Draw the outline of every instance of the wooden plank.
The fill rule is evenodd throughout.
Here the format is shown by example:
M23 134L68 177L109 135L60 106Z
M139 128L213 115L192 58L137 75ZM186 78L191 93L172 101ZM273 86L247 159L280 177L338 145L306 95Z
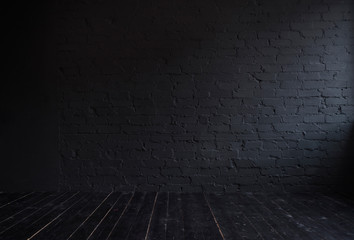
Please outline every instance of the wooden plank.
M85 220L98 206L107 197L107 193L91 193L81 205L81 206L76 209L72 209L73 214L68 216L64 216L61 224L59 223L52 228L54 229L49 229L48 232L50 238L46 238L53 240L57 239L60 240L67 239Z
M158 191L155 196L155 197L152 210L150 216L148 225L147 230L145 236L145 238L143 239L147 240L149 236L150 232L151 225L152 219L155 213L156 204L159 193Z
M280 195L274 195L271 201L275 204L279 206L287 212L288 212L289 216L295 220L299 227L301 227L303 230L316 236L316 239L329 239L333 240L337 238L331 234L327 234L327 230L324 226L320 224L313 218L308 210L296 204L292 204L291 197L296 199L296 195L288 196L285 194Z
M106 239L126 239L130 231L130 230L137 219L138 214L140 213L146 201L146 196L147 198L148 194L139 192L140 193L135 193L134 196L131 201L127 207L125 212L123 216L117 220L107 237Z
M111 192L111 193L107 195L105 199L94 209L91 213L68 238L69 239L86 239L96 226L107 211L112 205L120 194L121 193L115 193Z
M239 205L241 204L234 194L217 195L213 194L206 195L211 206L214 210L215 216L218 220L220 222L220 226L224 234L226 239L263 239L261 233L259 233L250 220L243 212Z
M1 227L3 228L7 228L19 221L29 216L33 213L39 210L39 208L40 208L54 199L58 197L58 194L51 194L46 197L42 198L36 202L20 211L15 213L12 215L1 221L0 222Z
M0 206L6 205L6 204L15 200L29 193L2 193L0 196Z
M271 200L271 196L270 198L263 194L253 194L251 195L247 195L250 199L255 201L254 205L258 203L261 205L261 209L263 208L265 212L265 216L273 217L275 218L273 222L274 223L273 227L276 228L279 233L283 234L284 237L290 239L301 239L299 240L314 239L312 240L318 239L318 236L310 233L306 231L296 222L292 216L278 205L275 205Z
M350 196L343 195L339 193L334 193L330 195L326 194L322 194L323 197L327 198L332 201L337 203L337 204L341 205L345 207L349 207L349 209L348 210L353 213L354 211L353 207L354 205L354 196L350 197Z
M321 207L321 203L312 196L305 194L298 194L296 197L296 203L305 208L310 212L312 217L317 220L317 222L321 224L326 227L327 231L332 233L334 235L339 239L354 239L354 219L349 222L345 221L341 218L334 214L328 209Z
M184 222L182 208L182 203L181 194L179 193L169 193L168 196L168 215L166 233L166 239L170 239L172 240L179 239L185 239L184 236Z
M26 239L30 237L52 220L56 217L62 212L64 211L80 198L82 195L78 193L70 193L66 199L53 206L49 209L48 209L35 219L32 219L29 223L28 219L24 222L21 223L22 227L18 228L20 226L15 226L17 227L13 229L17 232L12 234L12 235L14 239L22 239L26 238ZM20 229L22 231L18 231Z
M169 199L168 195L170 195L166 192L162 192L164 193L160 193L156 203L155 210L152 219L150 228L150 232L148 236L148 239L155 240L166 240L166 233L167 225L168 213Z
M60 239L59 236L61 232L66 226L71 224L71 219L77 216L78 212L88 204L91 200L92 194L85 193L79 200L75 202L64 211L57 216L55 220L51 222L51 224L47 226L38 233L36 235L33 239L39 240L43 239L44 240L49 239L53 240L56 239Z
M354 215L354 203L350 205L351 204L347 205L344 203L344 205L335 203L337 202L336 200L332 201L333 198L329 198L328 196L321 194L308 194L310 193L306 194L308 198L312 199L317 202L318 202L320 207L325 210L333 214L337 217L339 221L350 222L348 223L353 223Z
M0 225L4 227L4 225L10 226L15 221L22 219L27 216L32 212L36 210L41 206L47 202L54 198L54 196L49 194L49 195L42 197L40 197L38 201L34 202L21 210L13 213L9 216L0 221Z
M339 216L344 219L351 221L354 217L354 202L351 201L341 196L335 195L330 195L319 194L312 196L318 201L327 209L329 209L336 213Z
M184 231L185 229L184 235L186 239L214 239L212 240L222 239L218 228L214 221L213 217L202 193L197 193L193 194L189 193L185 193L187 194L182 194L182 206L184 221Z
M233 206L230 206L230 201L227 201L227 205L226 202L223 198L223 196L219 196L210 193L205 195L206 198L212 210L215 217L220 224L220 227L225 239L244 239L239 233L243 230L239 227L242 226L242 222L240 222L240 218L238 217L239 213L237 211L233 211ZM247 229L247 231L254 231L254 229ZM248 228L247 224L245 228Z
M131 227L126 238L127 239L129 240L134 239L147 239L147 235L149 230L149 226L150 220L152 217L158 194L159 193L150 192L148 193L147 193L142 206L141 210L137 215L133 225Z
M71 209L76 206L85 198L87 194L85 194L79 198L75 196L74 197L79 199L76 199L68 205L65 208L64 205L62 211L57 211L55 214L54 212L50 218L50 221L48 222L43 226L31 235L27 240L31 240L34 238L38 239L38 236L42 234L43 237L47 238L45 235L44 231L48 229L48 227L52 226L56 221L57 223L58 219ZM51 217L53 216L54 218Z
M240 209L241 209L247 218L252 224L256 230L260 233L263 239L284 239L271 225L268 221L265 220L261 213L257 211L257 210L248 200L245 196L244 194L239 194L234 196L237 200L239 204Z
M89 240L94 234L97 229L102 223L110 213L115 206L118 202L120 198L122 195L123 194L119 194L118 197L108 210L106 212L99 222L97 223L95 227L91 232L87 238L87 240Z
M0 209L4 208L8 206L24 199L35 193L33 192L29 193L15 194L9 194L6 198L5 196L4 202L0 205Z
M216 224L220 234L222 238L223 239L225 240L225 238L220 225L218 221L215 216L215 214L208 200L205 195L205 193L203 193L204 198L207 204L211 214L212 214L215 224Z
M71 239L162 239L224 239L248 239L354 239L354 226L350 201L343 201L339 198L317 194L228 194L222 195L208 194L204 196L199 194L159 193L125 193L121 195L114 193L110 195L64 193L60 195L45 193L34 193L28 196L22 195L13 195L9 204L0 209L0 239L23 239L27 238L40 240L68 239L71 234Z
M103 220L102 222L93 233L89 239L92 240L96 239L98 240L107 238L115 223L119 222L128 207L133 196L133 193L122 193L118 200L117 201L112 207L109 212L106 213L107 215Z
M6 221L1 223L0 228L0 237L4 234L9 235L13 232L17 232L17 229L22 229L33 221L37 219L43 214L47 211L48 211L54 206L65 200L65 199L68 195L67 193L64 193L60 194L56 194L49 198L49 201L46 201L40 202L34 207L29 208L14 218L7 219Z
M287 222L281 221L281 219L277 218L275 214L274 214L263 204L255 198L253 194L249 193L247 194L240 194L239 196L243 201L246 205L246 207L252 216L254 220L258 221L258 224L254 223L254 224L262 234L264 238L269 239L267 238L278 239L290 239L288 238L297 239L305 239L304 236L300 236L288 226Z
M0 210L0 223L6 219L10 217L13 217L17 215L25 209L30 206L48 196L49 196L49 193L35 193L25 198L23 198L23 201L18 201L1 209Z

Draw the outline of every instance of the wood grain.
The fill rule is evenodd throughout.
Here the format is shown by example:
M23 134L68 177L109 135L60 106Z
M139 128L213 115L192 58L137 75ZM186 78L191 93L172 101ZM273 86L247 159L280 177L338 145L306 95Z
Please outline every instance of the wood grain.
M194 193L142 192L83 193L78 192L74 193L31 193L11 194L1 193L0 198L3 206L0 210L0 239L9 240L19 239L42 240L84 239L88 240L129 239L163 240L186 239L216 240L241 239L283 239L310 240L321 239L330 240L341 239L345 240L354 239L354 205L352 201L341 196L311 193L297 194L283 193L279 194L265 193L212 194Z

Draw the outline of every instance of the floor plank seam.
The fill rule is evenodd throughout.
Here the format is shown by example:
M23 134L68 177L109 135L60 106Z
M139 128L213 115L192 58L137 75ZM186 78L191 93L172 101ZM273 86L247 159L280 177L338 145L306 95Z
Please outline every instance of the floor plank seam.
M59 205L57 206L55 206L49 211L45 214L35 221L31 223L32 225L37 222L39 221L52 212L56 210L59 206ZM60 205L66 203L68 201L74 197L78 194L80 193L78 192L74 194L64 201L60 203Z
M61 216L75 205L81 201L81 200L86 196L82 197L61 213L56 217L49 222L36 232L30 237L26 240L30 240L37 235L47 227ZM78 193L74 195L72 196L74 196L78 194Z
M166 218L164 228L165 226L165 239L167 239L167 227L169 219L169 202L170 194L168 191L167 195L167 199L166 214Z
M155 197L152 210L149 221L146 234L144 239L147 240L149 233L151 223L155 207L157 199L159 192L157 192L155 196Z
M114 203L111 207L106 213L100 221L95 227L88 237L87 236L87 240L89 240L100 225L108 215L115 206L121 197L123 195L121 194Z
M41 210L41 208L38 209L29 215L17 222L13 224L1 232L0 231L0 235L1 235L15 226L20 223L24 221L31 216ZM66 194L67 193L64 193L60 195L48 203L43 206L46 206L52 202L58 199Z
M354 233L354 210L352 204L345 199L334 195L318 195L314 193L290 193L286 194L252 193L228 194L222 195L210 193L139 192L115 192L109 193L84 193L78 192L40 193L34 192L31 196L26 193L20 193L3 195L1 205L5 206L0 211L0 239L8 240L21 239L29 240L42 239L62 240L67 239L84 239L88 240L99 239L138 239L142 240L203 239L221 240L230 239L284 239L305 240L322 239L327 240L344 239L353 239Z
M9 205L13 203L26 197L33 194L35 192L30 192L32 193L27 194L12 201L1 206L0 205L0 209Z
M114 230L118 224L120 220L124 214L130 203L135 194L135 193L134 191L131 197L127 203L125 207L117 221L115 223L106 239L107 240L109 239L112 234Z
M265 240L263 236L262 235L251 221L243 212L242 215L249 223L252 227L257 233L257 234L261 239ZM235 206L235 204L233 203L231 204Z
M223 239L225 240L225 238L220 226L215 216L209 203L206 197L205 193L203 193L204 197L204 198L206 202L213 217L215 224L216 224L220 234L222 238Z
M263 220L273 231L274 232L282 239L284 239L284 237L280 235L280 234L276 229L275 230L271 224L269 224L269 223L264 217L262 213L261 217ZM252 198L247 194L246 196L249 198ZM261 202L260 205L262 205Z
M93 212L91 212L91 214L78 226L75 230L67 239L68 240L79 230L77 229L80 229L85 223L99 208L109 197L110 196L112 195L113 191L107 195L105 199L103 199L103 201L95 208Z
M40 199L40 200L28 206L12 215L1 221L0 220L0 224L7 221L8 220L12 218L13 218L27 209L29 209L43 201L50 197L51 195L48 196L43 199Z

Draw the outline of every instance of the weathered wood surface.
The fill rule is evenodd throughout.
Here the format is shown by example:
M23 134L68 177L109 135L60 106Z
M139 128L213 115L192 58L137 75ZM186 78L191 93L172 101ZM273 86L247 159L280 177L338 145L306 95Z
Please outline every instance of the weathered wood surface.
M333 239L354 239L354 202L341 196L317 194L259 194L204 194L200 193L134 192L91 193L67 192L65 193L0 193L0 239L8 240L25 239L49 239L53 240L84 239L140 239L147 240L194 239L211 240L226 239Z

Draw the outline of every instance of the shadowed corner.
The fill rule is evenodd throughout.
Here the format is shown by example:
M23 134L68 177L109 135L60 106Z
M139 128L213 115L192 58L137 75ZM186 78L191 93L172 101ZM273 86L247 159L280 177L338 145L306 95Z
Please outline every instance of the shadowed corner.
M354 128L354 124L352 124L352 129L351 127L350 135L347 142L345 150L346 150L343 157L343 160L339 167L338 187L338 191L343 194L351 198L354 198L354 187L353 189L354 181Z
M342 194L354 200L354 140L354 122L353 120L354 116L354 112L352 112L350 122L351 120L351 128L347 140L345 147L345 151L343 154L342 161L339 165L339 172L336 184L337 191ZM349 100L352 106L354 103L354 69L351 67L351 85L347 87L351 88L351 96ZM354 53L353 55L354 46L351 44L351 52L352 56L351 61L349 64L354 65ZM351 27L351 39L354 40L354 24ZM351 14L354 18L354 1L351 4Z

